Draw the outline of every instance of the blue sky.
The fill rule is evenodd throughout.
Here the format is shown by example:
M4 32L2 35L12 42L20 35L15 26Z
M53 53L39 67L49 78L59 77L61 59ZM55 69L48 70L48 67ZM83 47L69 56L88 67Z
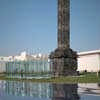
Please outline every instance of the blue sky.
M47 53L54 50L57 46L57 0L0 0L0 56L2 56L15 55L24 50L28 52L43 52ZM71 47L72 49L78 51L86 51L91 50L100 49L100 4L100 0L71 0L71 5L70 3L71 11L71 20L70 29L71 37L70 35L71 41L70 40Z

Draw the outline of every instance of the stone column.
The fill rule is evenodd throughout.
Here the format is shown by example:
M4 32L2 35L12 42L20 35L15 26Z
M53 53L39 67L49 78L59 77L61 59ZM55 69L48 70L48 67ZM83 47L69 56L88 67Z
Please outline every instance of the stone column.
M53 66L52 73L55 76L53 77L63 76L72 75L76 75L77 65L77 56L76 52L75 52L71 49L70 48L70 0L58 0L58 48L53 52L51 52L50 57L51 61L53 62L52 65Z
M69 12L70 8L69 10L70 6L69 0L58 0L58 48L69 48L70 46L70 35L69 37L70 27L69 29L70 25L70 10Z

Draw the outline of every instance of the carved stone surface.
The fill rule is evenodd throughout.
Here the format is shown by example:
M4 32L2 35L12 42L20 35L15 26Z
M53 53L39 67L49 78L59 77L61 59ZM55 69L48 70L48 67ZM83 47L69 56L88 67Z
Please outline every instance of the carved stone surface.
M74 75L76 74L77 66L77 53L75 52L71 49L70 48L70 0L58 0L58 48L53 52L51 52L50 56L52 68L52 74L56 77L60 76L64 75L62 76L70 75Z

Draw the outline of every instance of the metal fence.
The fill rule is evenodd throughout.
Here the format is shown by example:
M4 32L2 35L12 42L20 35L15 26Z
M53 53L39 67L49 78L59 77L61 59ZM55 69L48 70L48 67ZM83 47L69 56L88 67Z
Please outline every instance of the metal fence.
M5 67L6 71L5 71L8 77L16 77L14 78L19 77L21 78L22 76L24 78L29 77L33 78L31 77L38 77L36 76L41 77L49 77L51 74L52 70L51 63L47 60L36 60L32 61L20 61L6 62L6 69Z

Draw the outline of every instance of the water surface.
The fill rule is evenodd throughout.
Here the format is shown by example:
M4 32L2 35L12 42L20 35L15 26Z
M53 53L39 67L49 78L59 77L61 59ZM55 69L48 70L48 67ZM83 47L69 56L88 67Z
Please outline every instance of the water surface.
M95 83L91 84L60 84L44 83L39 83L27 82L11 81L0 81L0 100L100 100L100 84L93 84Z

